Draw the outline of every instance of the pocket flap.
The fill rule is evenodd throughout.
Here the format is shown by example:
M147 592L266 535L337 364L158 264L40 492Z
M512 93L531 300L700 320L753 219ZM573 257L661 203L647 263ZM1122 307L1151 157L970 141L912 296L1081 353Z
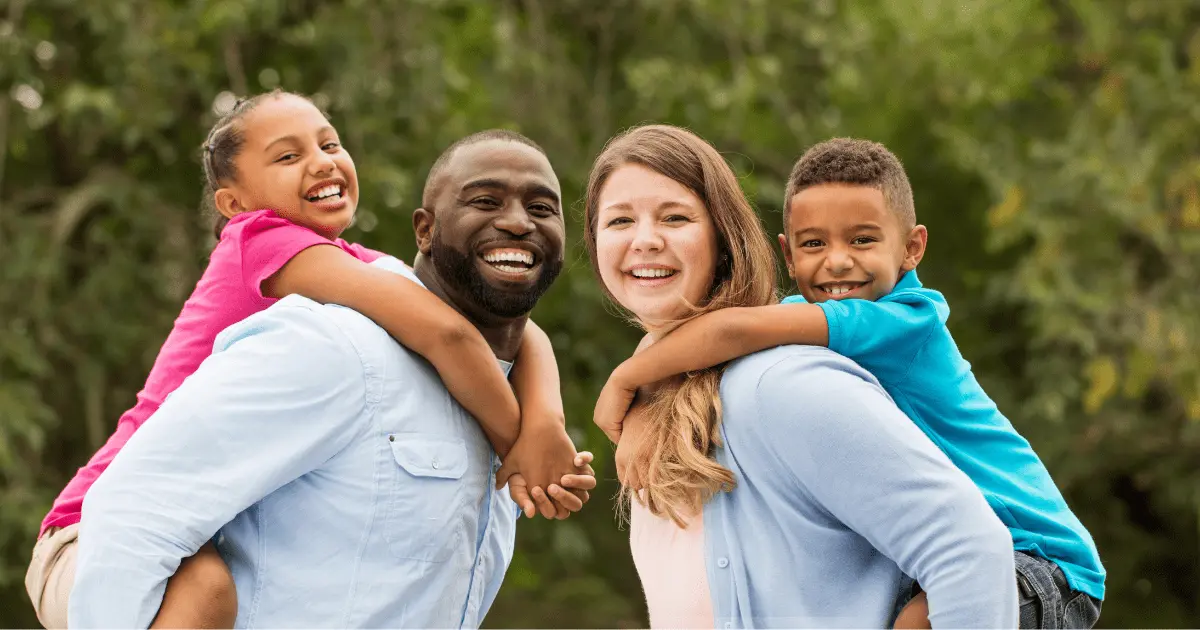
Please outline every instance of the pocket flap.
M389 434L388 439L395 460L405 471L414 476L453 479L461 478L467 469L468 462L466 444L461 440L445 437L434 437L415 434Z

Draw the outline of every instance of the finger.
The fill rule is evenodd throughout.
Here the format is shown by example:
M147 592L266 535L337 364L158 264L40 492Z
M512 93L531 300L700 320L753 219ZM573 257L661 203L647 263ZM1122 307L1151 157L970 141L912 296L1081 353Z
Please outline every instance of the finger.
M515 466L511 466L505 461L497 471L495 476L496 478L496 488L499 489L505 485L513 474L517 473Z
M535 515L535 505L529 494L527 486L521 485L510 485L510 496L519 507L527 518L533 518Z
M573 489L588 490L595 489L597 485L597 481L594 475L583 475L570 474L562 476L559 483L566 488Z
M531 492L534 501L538 509L542 516L548 519L554 519L557 513L557 511L553 503L541 487L535 487Z
M583 506L583 502L579 497L560 486L556 484L552 484L549 488L549 493L552 498L559 503L562 507L571 512L577 512L581 510Z
M591 463L594 457L592 453L588 451L581 451L576 454L574 461L574 466L577 468L581 468Z

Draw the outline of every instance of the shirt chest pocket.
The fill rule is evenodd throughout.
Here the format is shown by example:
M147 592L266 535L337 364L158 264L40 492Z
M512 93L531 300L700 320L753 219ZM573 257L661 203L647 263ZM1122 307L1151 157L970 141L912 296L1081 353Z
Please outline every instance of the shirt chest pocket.
M384 536L394 556L399 558L443 563L466 542L466 533L473 521L470 512L470 496L476 489L468 487L470 481L468 449L464 441L451 437L421 434L400 433L387 435L391 458L384 464L390 468L387 503L387 515L384 521Z

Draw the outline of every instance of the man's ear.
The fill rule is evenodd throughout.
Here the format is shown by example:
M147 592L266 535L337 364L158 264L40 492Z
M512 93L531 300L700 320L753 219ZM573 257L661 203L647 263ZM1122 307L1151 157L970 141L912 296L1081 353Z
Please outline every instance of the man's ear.
M794 278L795 276L792 257L787 237L783 234L778 234L778 241L782 251L788 273L788 276Z
M434 213L424 208L419 208L413 211L413 225L418 251L425 256L429 256L431 252L434 223Z
M905 256L901 268L902 272L910 271L916 268L922 259L926 248L928 235L926 226L921 225L916 225L910 232L907 238Z
M219 213L227 219L231 219L237 215L246 211L246 209L241 203L232 189L226 187L217 190L214 194L214 204Z

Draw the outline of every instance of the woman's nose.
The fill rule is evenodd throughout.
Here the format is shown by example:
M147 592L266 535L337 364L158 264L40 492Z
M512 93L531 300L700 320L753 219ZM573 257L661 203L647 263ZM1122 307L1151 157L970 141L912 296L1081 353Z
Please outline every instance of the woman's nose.
M634 251L660 251L663 247L663 239L656 226L653 222L639 222L635 228L634 238L631 246Z

